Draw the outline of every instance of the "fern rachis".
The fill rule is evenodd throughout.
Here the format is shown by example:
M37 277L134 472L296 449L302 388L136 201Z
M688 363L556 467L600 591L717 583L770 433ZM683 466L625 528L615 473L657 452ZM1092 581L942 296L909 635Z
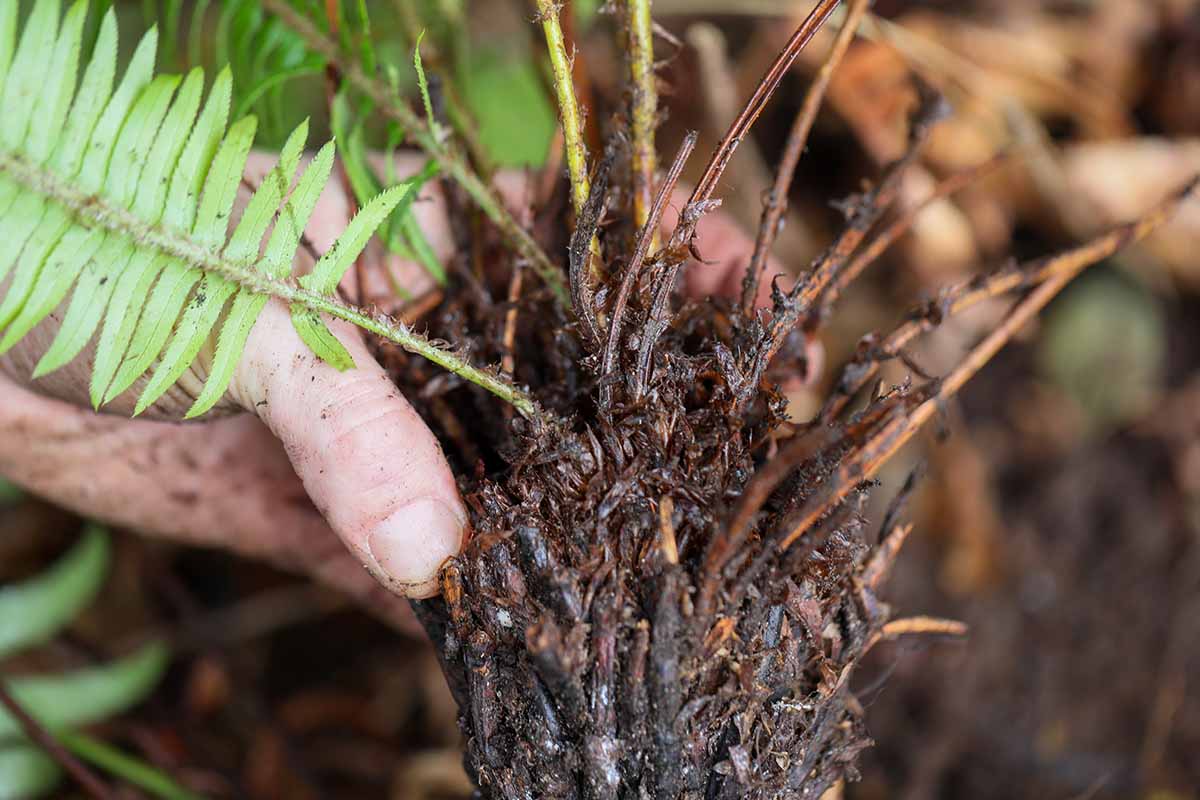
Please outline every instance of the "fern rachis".
M113 400L149 371L134 412L141 413L169 389L216 335L206 383L186 416L204 414L224 395L254 321L272 296L289 304L297 333L317 355L341 370L353 364L320 315L339 317L427 358L508 400L525 414L537 413L533 402L496 375L477 368L407 329L403 324L343 303L335 295L336 286L381 222L412 190L415 182L401 183L370 200L308 276L293 280L291 267L303 231L333 166L334 148L328 143L297 177L308 126L298 126L282 149L277 166L259 186L230 235L228 223L255 132L253 116L226 126L231 96L231 73L222 70L202 104L204 76L198 68L185 77L152 75L157 36L153 28L143 37L115 90L117 29L111 8L102 21L93 54L75 91L88 0L77 0L59 21L59 0L37 0L17 43L16 2L0 7L0 97L6 112L0 120L0 242L0 281L8 284L0 303L0 355L7 351L66 301L61 328L33 372L38 377L68 364L96 337L90 397L97 407Z

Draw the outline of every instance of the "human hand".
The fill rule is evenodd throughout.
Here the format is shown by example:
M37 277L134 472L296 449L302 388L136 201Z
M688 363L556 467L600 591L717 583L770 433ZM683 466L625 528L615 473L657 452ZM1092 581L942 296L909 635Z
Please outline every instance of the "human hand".
M144 418L127 418L140 384L99 415L86 407L91 355L87 351L66 368L31 383L28 376L61 322L61 308L0 361L0 474L40 496L95 519L192 544L226 549L306 574L343 591L396 622L410 619L398 595L425 597L434 592L437 569L462 546L466 513L437 441L370 354L357 330L334 322L330 327L354 357L356 368L342 374L316 359L295 333L285 305L271 301L257 321L227 395L215 414L195 422L177 423L204 381L205 356ZM751 246L743 233L718 213L701 222L698 246L711 263L688 271L688 292L699 295L736 292ZM307 235L317 251L323 253L345 226L349 212L347 199L335 180L327 187L314 212ZM452 241L439 193L430 186L413 208L439 256L449 259ZM416 294L429 280L414 264L391 264ZM273 166L273 157L254 155L246 174L255 183ZM516 204L525 196L521 179L508 175L504 194Z

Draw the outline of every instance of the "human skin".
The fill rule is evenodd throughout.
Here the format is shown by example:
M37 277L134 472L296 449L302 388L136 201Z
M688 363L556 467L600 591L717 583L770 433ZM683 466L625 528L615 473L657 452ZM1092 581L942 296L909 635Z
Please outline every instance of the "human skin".
M413 623L401 596L426 597L434 592L437 569L462 546L466 516L453 476L435 437L371 356L358 330L336 322L330 327L354 357L357 368L340 373L316 359L293 330L286 306L272 299L256 323L226 397L215 412L196 422L177 423L204 379L204 355L177 386L144 417L128 418L139 385L98 414L86 406L91 354L87 352L58 372L31 383L30 370L54 336L63 307L0 360L0 474L31 492L92 519L189 544L224 549L306 575L338 589L402 627ZM697 245L708 263L690 267L686 290L695 296L736 293L751 246L744 233L718 211L700 223ZM329 182L306 233L317 252L323 252L345 226L350 209L338 181ZM430 185L413 208L440 257L449 258L451 237L439 191ZM416 294L427 279L417 266L396 261L390 265ZM501 185L509 205L519 205L526 194L522 177L508 174ZM254 154L246 175L255 182L274 164L271 156ZM418 159L399 166L415 172Z

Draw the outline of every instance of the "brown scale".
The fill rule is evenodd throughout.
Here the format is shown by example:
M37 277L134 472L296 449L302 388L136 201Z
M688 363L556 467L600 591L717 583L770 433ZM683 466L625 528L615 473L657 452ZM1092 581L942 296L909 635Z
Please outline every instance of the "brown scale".
M741 301L684 302L674 292L680 270L693 256L692 237L722 170L782 72L838 3L822 2L793 38L712 158L669 241L650 253L651 238L695 140L689 136L658 189L648 224L634 230L631 185L608 187L610 175L633 181L624 140L615 135L596 171L589 200L566 247L573 312L563 308L493 240L476 226L470 262L489 269L466 280L423 320L434 336L470 345L473 361L507 364L542 405L541 416L525 420L486 393L390 347L379 356L441 435L471 513L472 539L442 573L442 597L414 605L439 654L460 711L468 772L486 798L816 798L840 780L854 777L857 754L869 743L849 678L872 645L903 633L961 633L955 623L921 618L893 621L875 593L909 530L898 519L906 487L874 536L858 511L875 472L980 366L1078 272L1159 225L1188 190L1172 197L1143 219L1060 255L953 286L887 337L867 336L814 423L790 424L771 376L803 368L805 332L817 328L845 284L913 220L909 213L886 227L901 176L946 108L928 89L911 119L910 152L884 172L875 187L846 203L846 229L790 292L776 288L771 313L752 311L758 276L748 278ZM909 341L966 307L1011 290L1027 291L1004 322L947 375L871 395L853 415L845 406L869 386L881 361L904 356ZM593 233L607 256L598 281L588 259ZM970 181L954 175L934 195ZM805 131L787 145L802 150Z

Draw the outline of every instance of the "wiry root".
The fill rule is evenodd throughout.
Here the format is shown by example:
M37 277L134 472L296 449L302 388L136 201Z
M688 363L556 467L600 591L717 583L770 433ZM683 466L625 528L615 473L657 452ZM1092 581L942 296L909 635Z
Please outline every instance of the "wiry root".
M528 420L488 412L477 392L457 393L448 437L477 471L463 486L475 535L442 575L442 598L417 605L459 704L468 768L483 797L695 800L813 798L854 773L856 755L869 744L849 679L874 644L903 635L963 635L958 622L918 617L893 622L877 593L910 529L898 517L907 486L885 519L878 545L869 540L859 511L873 475L1002 346L1080 270L1151 231L1185 195L1174 196L1148 217L1054 258L955 287L886 339L867 342L818 419L787 436L783 399L767 378L797 329L817 327L844 286L904 228L904 219L880 230L902 175L945 107L928 92L913 118L910 151L850 207L847 229L791 291L776 289L773 313L765 317L743 303L672 306L677 274L690 256L697 219L715 206L711 190L739 138L731 134L714 156L670 240L652 253L653 231L694 141L687 139L640 228L627 209L603 225L613 176L630 174L619 146L607 149L567 250L574 319L568 320L547 294L522 296L510 273L500 277L510 308L461 296L432 323L451 332L464 323L495 334L482 344L489 359L505 358L551 413ZM881 359L900 357L911 339L980 299L1027 289L1008 317L947 375L870 397L858 414L845 415L846 405L869 384ZM758 92L737 124L747 127L765 100ZM469 432L482 432L493 448L480 459ZM594 236L609 263L596 284ZM424 378L403 364L411 383Z

